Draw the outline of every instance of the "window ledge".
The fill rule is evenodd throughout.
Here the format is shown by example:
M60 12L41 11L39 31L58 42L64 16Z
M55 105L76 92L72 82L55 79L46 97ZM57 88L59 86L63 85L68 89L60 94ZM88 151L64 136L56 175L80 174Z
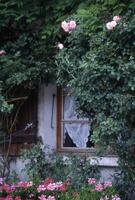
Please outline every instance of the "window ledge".
M79 150L75 151L71 151L71 149L64 151L66 150L60 149L62 150L57 150L57 153L63 154L63 156L68 157L68 154L73 154L84 155L88 157L88 159L92 165L97 165L101 167L117 167L118 165L118 157L115 155L109 155L109 154L105 156L100 156L102 157L94 155L95 154L95 150L94 148L88 151L86 151L86 148L83 152L81 148L80 152Z
M92 165L97 164L98 166L105 167L117 167L118 165L118 157L114 156L104 157L98 157L94 156L96 157L92 157L91 156L90 161Z

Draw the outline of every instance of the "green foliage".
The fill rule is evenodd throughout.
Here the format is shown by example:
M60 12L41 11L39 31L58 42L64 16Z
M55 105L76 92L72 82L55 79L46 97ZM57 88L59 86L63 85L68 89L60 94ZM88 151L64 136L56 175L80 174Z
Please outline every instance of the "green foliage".
M60 155L54 152L50 152L50 150L46 147L44 148L39 144L32 146L34 147L30 149L26 149L22 151L22 157L23 161L26 161L25 168L24 170L26 171L29 177L29 179L35 181L33 182L38 182L42 180L43 179L50 177L54 179L56 181L64 181L66 180L71 182L76 189L80 188L82 184L86 185L86 181L88 177L94 177L99 178L99 170L97 166L95 165L91 165L89 160L86 155L82 156L70 155L65 155L63 158L63 155Z
M135 172L134 168L135 164L135 150L134 146L135 142L135 96L135 81L134 77L135 71L135 26L134 27L135 19L135 10L130 7L135 3L132 2L121 1L120 7L114 3L117 1L104 1L104 3L98 3L82 9L75 16L78 21L76 30L66 38L65 43L66 48L60 51L60 52L56 57L56 62L58 69L58 83L68 84L73 90L80 115L87 117L92 121L92 126L93 134L92 138L94 142L99 143L100 147L104 149L110 146L119 157L119 163L121 171L128 177L127 181L130 180L130 184L133 184L135 179ZM121 15L122 19L112 31L107 30L106 23L112 20L114 13ZM96 11L91 14L89 20L88 17L89 9L98 10L98 5L100 12Z
M117 195L116 194L116 191L115 187L107 188L102 191L98 192L91 192L91 189L94 188L89 186L85 186L83 187L78 191L80 192L72 191L74 190L69 190L65 193L61 193L58 198L58 199L63 200L89 200L87 199L92 200L107 199L108 197L108 200L111 200L113 196Z
M37 1L23 0L14 0L12 1L8 0L6 1L2 0L0 3L0 50L6 50L6 55L0 56L0 93L1 97L0 102L0 109L2 113L11 110L12 106L8 104L8 100L15 97L14 90L18 87L22 87L30 90L37 87L42 81L46 83L53 82L56 78L56 69L54 63L54 55L56 54L57 50L56 46L59 40L59 39L64 37L59 34L60 28L59 24L60 24L62 20L76 10L79 4L77 0L73 2L74 1L68 0L63 2L62 0L58 1L53 0L46 2L42 0Z
M135 162L134 151L135 127L134 123L135 117L135 80L134 76L135 72L135 60L134 56L135 48L135 32L134 28L135 20L134 9L135 5L134 0L87 0L83 1L61 0L52 0L47 2L42 0L24 0L20 0L6 1L2 0L0 3L0 39L1 49L6 50L6 55L0 56L0 109L2 113L11 111L13 105L7 102L12 98L17 97L14 91L18 88L30 90L37 87L42 82L47 83L57 81L61 85L67 84L73 88L78 108L79 113L91 119L92 123L93 137L94 141L101 144L101 147L110 146L119 155L121 168L128 177L132 184L135 178L135 169L134 171ZM70 34L64 34L60 28L61 20L75 19L77 23L77 27L75 31ZM104 25L109 21L111 21L114 15L119 15L122 17L121 22L117 25L113 31L108 31ZM64 43L65 48L58 53L56 46L59 41ZM8 118L8 114L3 116Z

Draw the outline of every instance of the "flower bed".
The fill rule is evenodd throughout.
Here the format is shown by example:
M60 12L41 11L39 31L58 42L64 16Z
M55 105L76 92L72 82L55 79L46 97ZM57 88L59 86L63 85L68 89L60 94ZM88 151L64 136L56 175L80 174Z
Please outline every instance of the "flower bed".
M98 183L96 179L94 178L88 178L88 183L79 190L81 191L75 191L71 185L69 181L61 182L54 182L53 179L49 178L46 179L40 183L34 183L31 181L25 182L27 181L21 181L15 184L8 184L4 182L2 178L0 180L0 200L52 200L73 200L71 199L80 200L120 200L120 198L116 193L115 187L111 184L113 183L109 181L102 183Z

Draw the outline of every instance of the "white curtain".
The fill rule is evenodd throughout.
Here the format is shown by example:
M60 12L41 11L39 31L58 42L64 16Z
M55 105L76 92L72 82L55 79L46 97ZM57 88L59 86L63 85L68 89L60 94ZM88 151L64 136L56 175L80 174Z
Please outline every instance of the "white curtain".
M79 122L81 123L64 123L64 135L67 132L70 137L74 143L78 148L86 148L86 144L88 140L88 137L90 133L90 125L89 123L85 123ZM78 119L75 111L75 102L73 96L65 96L64 99L64 120L76 120ZM82 119L87 120L86 118L84 119L84 118ZM81 119L80 117L79 119Z

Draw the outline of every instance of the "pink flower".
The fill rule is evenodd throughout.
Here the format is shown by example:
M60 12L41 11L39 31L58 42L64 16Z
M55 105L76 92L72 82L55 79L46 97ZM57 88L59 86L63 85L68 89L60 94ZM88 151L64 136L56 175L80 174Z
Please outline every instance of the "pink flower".
M95 191L102 191L103 189L103 185L101 184L96 184L95 189Z
M113 18L113 22L114 20L117 24L121 19L121 17L119 16L114 16Z
M107 29L109 30L113 30L117 24L115 21L110 21L112 22L108 22L106 25Z
M43 195L43 194L39 197L37 197L41 200L47 200L46 195Z
M91 185L96 183L96 179L94 178L88 178L88 184Z
M61 26L65 32L69 32L69 24L65 21L64 20L61 24Z
M64 46L62 43L58 43L57 47L61 50L62 48L63 50Z
M54 191L57 187L58 186L54 183L52 183L48 184L48 186L46 188L47 190Z
M28 186L28 182L24 181L21 181L17 183L16 187L18 187L27 188Z
M67 32L71 33L76 27L76 22L73 20L72 20L69 22L63 21L61 24L61 26L65 32Z
M4 50L0 50L0 56L7 54L6 53L6 51Z
M46 186L50 183L53 183L54 182L52 178L46 178L43 182L42 184L45 186Z
M48 196L47 200L55 200L55 197L53 196Z
M39 185L37 189L37 190L40 194L41 191L45 191L46 190L46 186L44 185Z
M63 182L57 182L55 183L56 185L56 190L61 191L65 191L67 189L67 185L62 183Z
M73 20L72 19L69 23L69 30L72 31L76 28L76 22Z
M111 187L112 187L112 182L110 181L106 181L104 184L104 188Z
M7 184L4 184L2 187L2 189L8 193L12 193L14 191L14 187L13 189L10 185Z
M33 186L33 182L31 181L27 183L27 187L29 187Z

